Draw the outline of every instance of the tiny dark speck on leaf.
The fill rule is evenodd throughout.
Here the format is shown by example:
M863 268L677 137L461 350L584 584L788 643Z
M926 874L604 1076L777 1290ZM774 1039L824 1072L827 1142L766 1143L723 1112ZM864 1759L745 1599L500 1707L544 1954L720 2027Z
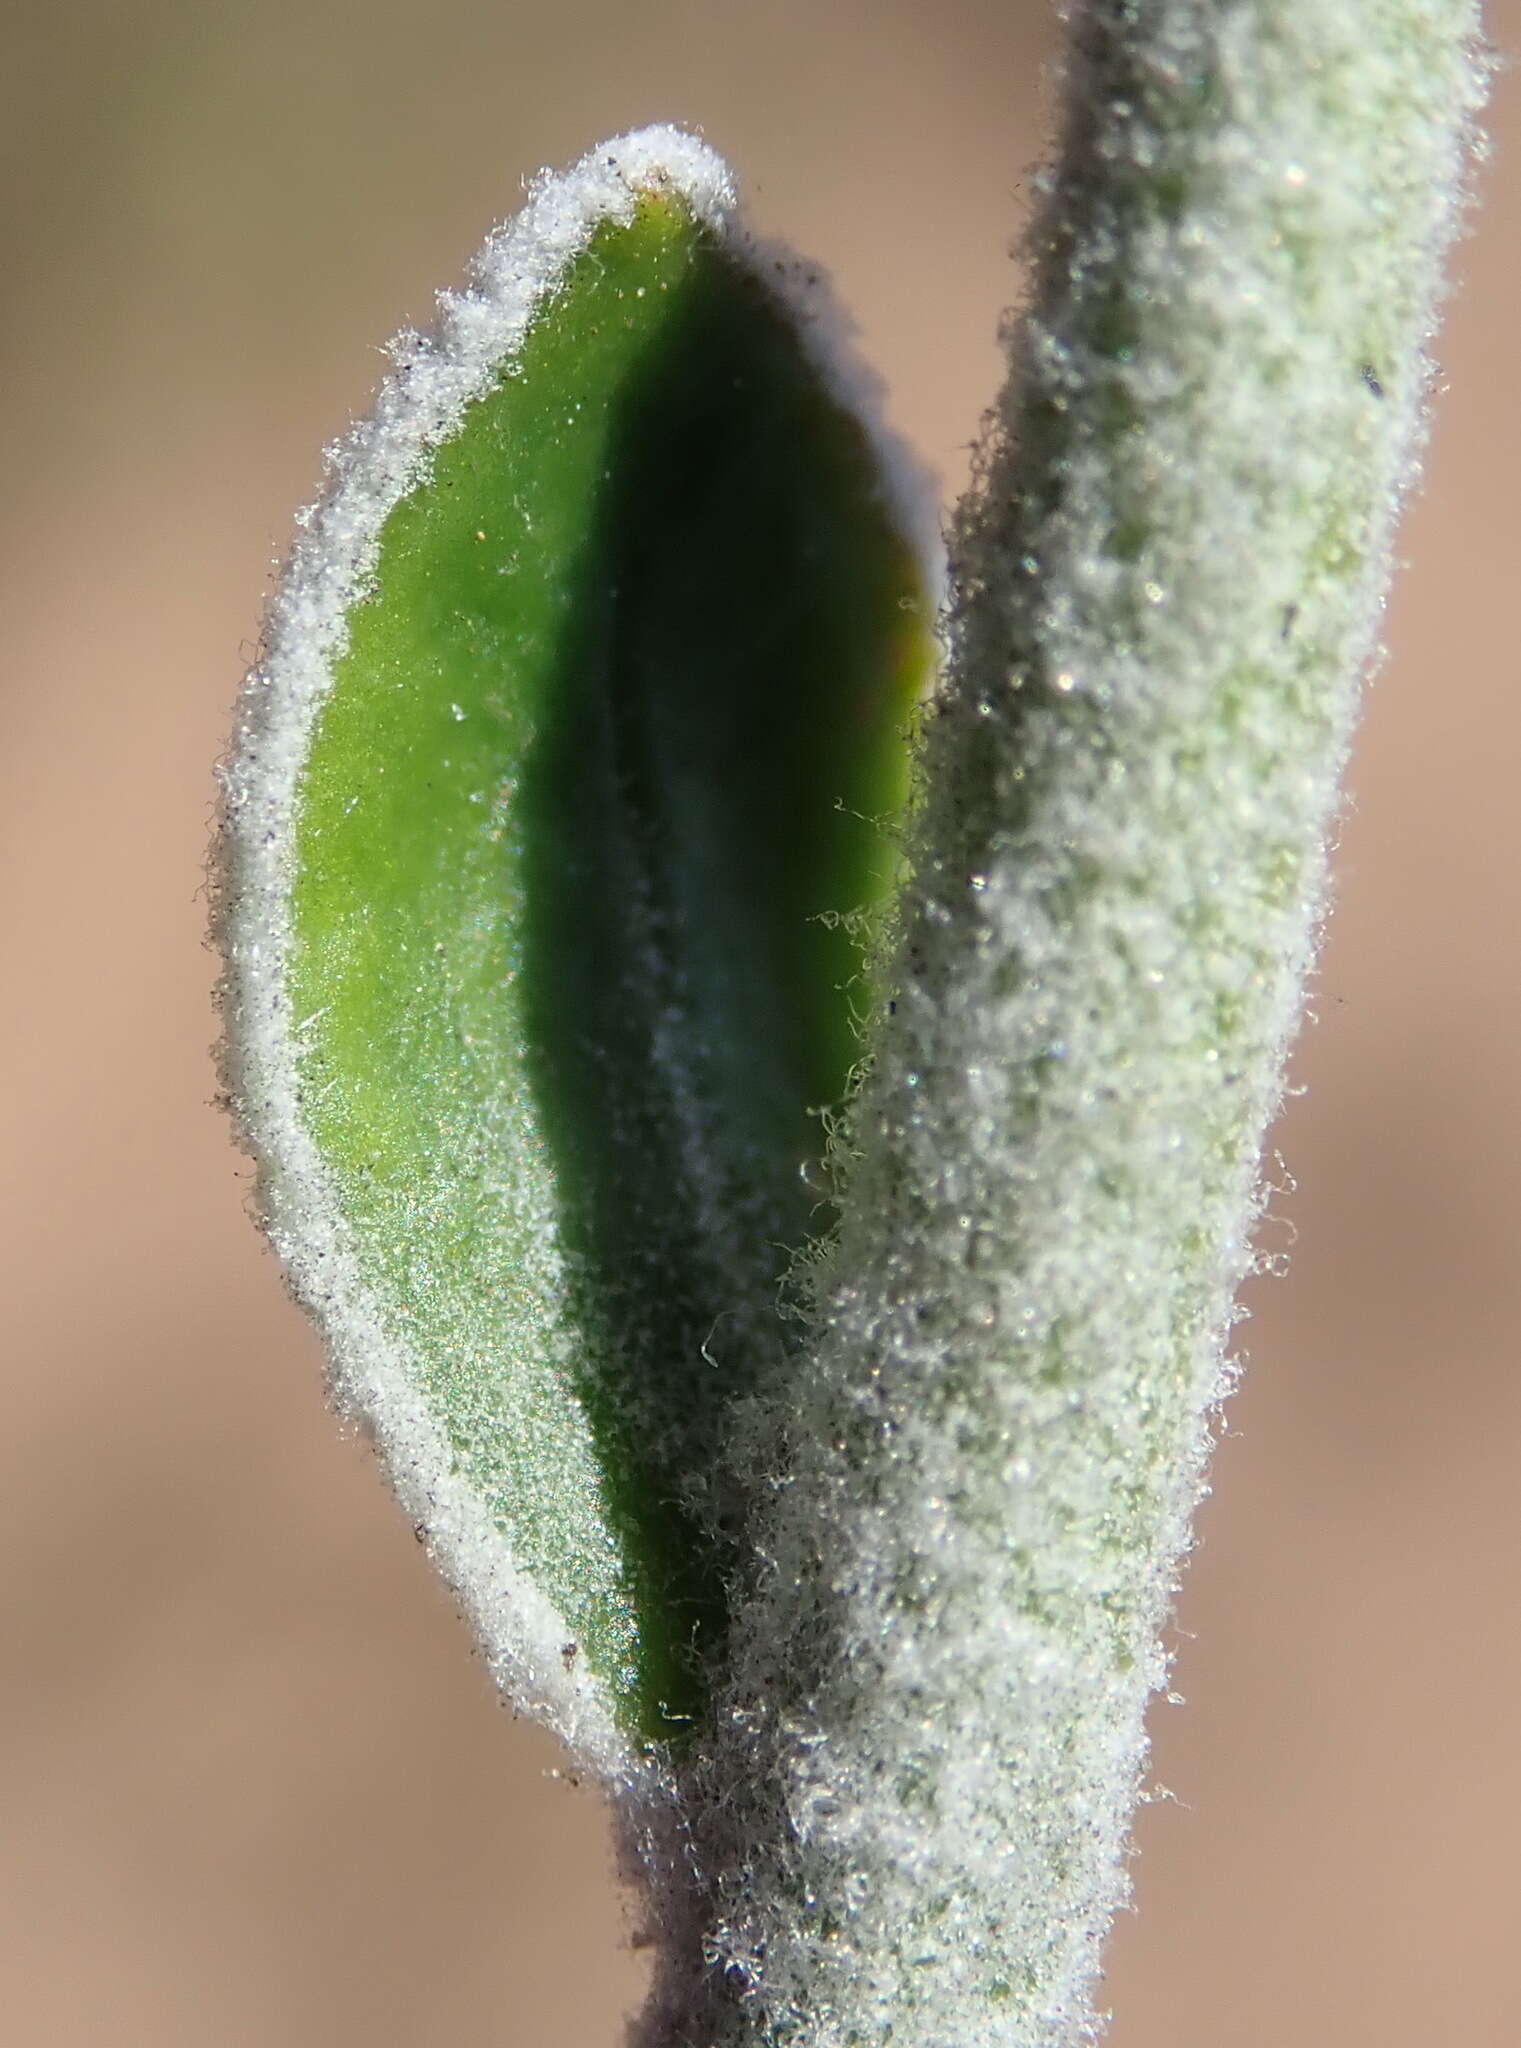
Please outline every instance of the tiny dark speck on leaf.
M1372 365L1365 363L1362 367L1361 372L1362 378L1368 389L1375 398L1382 399L1385 395L1384 388Z

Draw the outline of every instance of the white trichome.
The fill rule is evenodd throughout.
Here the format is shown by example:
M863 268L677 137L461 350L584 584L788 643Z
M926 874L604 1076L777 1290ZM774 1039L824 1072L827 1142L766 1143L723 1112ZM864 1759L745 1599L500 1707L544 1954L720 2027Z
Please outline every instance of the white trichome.
M1125 1841L1145 1762L1144 1708L1167 1668L1159 1638L1186 1545L1260 1194L1259 1161L1325 900L1325 850L1361 677L1374 651L1399 499L1413 472L1431 373L1426 355L1481 76L1468 0L1103 0L1076 13L1064 153L1036 227L1032 311L1011 330L1012 375L953 538L952 670L928 727L891 987L871 1042L874 1061L837 1142L844 1220L809 1279L817 1340L760 1407L740 1456L755 1488L755 1574L735 1620L731 1684L690 1792L697 1871L710 1896L706 1954L671 1957L650 2038L856 2048L1046 2048L1090 2038L1100 1941L1126 1892Z

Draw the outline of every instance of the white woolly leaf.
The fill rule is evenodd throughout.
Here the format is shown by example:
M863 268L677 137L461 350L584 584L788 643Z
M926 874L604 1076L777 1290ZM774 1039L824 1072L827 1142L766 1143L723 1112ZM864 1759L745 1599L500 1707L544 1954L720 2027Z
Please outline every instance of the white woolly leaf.
M756 1497L752 1591L738 1610L725 1706L691 1787L709 1961L676 1950L649 2039L856 2048L1055 2048L1089 2038L1099 1942L1126 1890L1124 1844L1145 1758L1144 1706L1166 1671L1159 1635L1185 1545L1258 1198L1258 1161L1325 896L1325 846L1360 676L1373 650L1398 500L1419 441L1430 333L1478 81L1468 0L1153 0L1077 11L1065 155L1037 225L1035 298L953 547L953 667L929 727L889 1006L875 1020L875 1063L841 1131L842 1225L813 1272L814 1343L783 1373L741 1456L774 1482Z

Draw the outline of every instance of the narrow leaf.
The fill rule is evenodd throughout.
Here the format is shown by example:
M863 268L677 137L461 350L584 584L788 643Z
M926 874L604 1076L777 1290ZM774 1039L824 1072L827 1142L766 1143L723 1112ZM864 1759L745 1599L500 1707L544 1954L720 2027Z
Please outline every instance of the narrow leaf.
M1259 1159L1321 914L1337 779L1389 577L1394 522L1423 428L1431 332L1481 77L1472 0L1162 0L1075 10L1064 147L1036 229L1034 297L954 540L949 672L928 727L890 1007L878 1018L871 1072L842 1129L850 1152L840 1228L816 1273L815 1337L745 1455L784 1478L756 1523L754 1596L735 1624L732 1681L696 1793L696 1867L714 1875L706 1923L649 2039L768 2048L1073 2048L1093 2040L1100 1941L1127 1891L1126 1837L1145 1762L1145 1705L1168 1669L1161 1636L1195 1504L1259 1196Z

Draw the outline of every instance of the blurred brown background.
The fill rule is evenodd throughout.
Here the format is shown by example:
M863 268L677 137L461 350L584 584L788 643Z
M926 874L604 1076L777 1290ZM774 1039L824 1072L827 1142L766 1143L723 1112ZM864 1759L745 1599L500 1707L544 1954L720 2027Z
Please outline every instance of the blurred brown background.
M1047 127L1045 4L660 0L342 5L342 0L13 0L0 59L5 579L0 775L5 1352L0 1471L0 2034L57 2048L611 2048L636 1987L595 1802L550 1779L552 1746L496 1707L461 1627L360 1449L325 1414L314 1345L242 1211L247 1174L213 1108L201 873L215 756L276 556L314 483L318 450L367 399L387 335L428 308L530 171L652 117L698 122L743 172L758 220L832 267L908 433L953 488L995 375L994 318L1015 287L1005 252ZM1512 2043L1518 1756L1518 1138L1514 629L1521 407L1516 361L1521 81L1509 77L1494 100L1495 155L1441 355L1450 377L1359 754L1339 865L1341 902L1279 1144L1299 1185L1275 1205L1299 1232L1290 1276L1255 1288L1249 1362L1183 1608L1178 1708L1157 1709L1157 1776L1176 1796L1143 1816L1137 1898L1112 1947L1113 2048L1405 2048ZM1502 50L1521 42L1521 0L1491 16Z

